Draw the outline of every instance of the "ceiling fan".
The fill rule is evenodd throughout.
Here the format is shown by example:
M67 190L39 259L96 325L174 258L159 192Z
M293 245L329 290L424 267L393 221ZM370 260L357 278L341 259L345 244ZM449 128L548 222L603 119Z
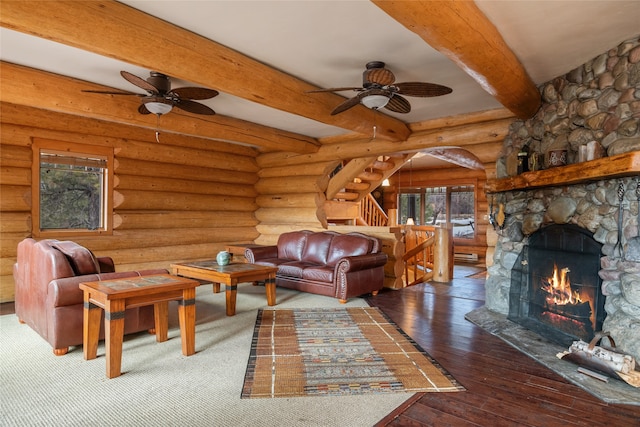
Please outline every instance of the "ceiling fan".
M332 111L331 115L338 114L361 103L367 107L373 109L385 108L395 113L408 113L412 110L409 101L402 96L429 97L442 96L452 92L451 88L437 84L420 82L411 82L395 83L395 76L389 69L385 68L385 63L380 61L373 61L366 64L366 69L363 73L363 82L362 87L341 87L308 91L307 93L332 92L337 92L351 90L358 92L356 96L347 100L339 105Z
M83 92L118 95L124 95L137 96L141 98L141 104L137 111L142 114L152 114L161 115L170 112L174 106L193 114L214 115L216 111L205 105L192 100L202 100L212 98L218 95L218 91L210 89L198 87L184 87L171 89L171 82L170 77L159 72L151 71L149 76L146 80L126 71L120 71L122 77L131 83L147 92L146 95L122 91L109 91L83 90Z

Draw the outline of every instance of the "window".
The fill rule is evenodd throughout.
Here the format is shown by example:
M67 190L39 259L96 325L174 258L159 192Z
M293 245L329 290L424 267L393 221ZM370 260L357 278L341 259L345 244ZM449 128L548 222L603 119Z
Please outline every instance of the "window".
M428 225L436 225L446 221L447 215L447 187L432 187L424 189L426 197L424 208L424 222Z
M39 140L34 143L34 155L33 180L34 184L33 199L33 231L36 236L67 234L89 234L111 232L111 193L113 150L107 147L97 147L51 141Z
M407 224L408 219L411 218L414 222L414 224L419 225L421 224L419 215L421 202L421 194L418 192L414 192L410 193L399 194L399 202L400 224Z
M408 218L413 218L415 225L437 225L448 222L453 224L453 232L454 238L475 239L475 187L471 185L459 185L457 186L429 187L416 189L411 192L399 194L399 211L401 224L406 224Z
M456 186L454 187L447 187L449 196L447 207L448 215L453 226L453 232L454 238L474 239L475 235L475 211L474 186Z

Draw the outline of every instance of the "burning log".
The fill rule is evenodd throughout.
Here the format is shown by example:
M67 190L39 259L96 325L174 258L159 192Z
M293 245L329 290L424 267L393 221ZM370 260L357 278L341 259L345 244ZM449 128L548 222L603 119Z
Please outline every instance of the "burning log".
M588 301L577 303L558 304L554 303L546 303L544 308L549 312L573 319L582 322L589 322L592 314L591 306Z
M582 322L589 323L592 315L592 309L589 301L583 301L579 292L575 291L571 284L569 277L570 268L566 268L559 269L554 263L554 269L551 277L542 279L541 290L545 295L544 309L552 313ZM575 286L579 289L581 285Z

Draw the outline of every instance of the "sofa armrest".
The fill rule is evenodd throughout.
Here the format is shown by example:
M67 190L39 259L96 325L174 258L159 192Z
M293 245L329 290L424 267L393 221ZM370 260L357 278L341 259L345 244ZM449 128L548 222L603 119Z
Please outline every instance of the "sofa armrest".
M110 257L99 257L95 258L97 259L100 269L100 273L111 273L116 271L115 269L115 265L113 259Z
M388 258L385 253L380 252L380 253L360 255L361 256L350 256L340 259L336 265L336 271L340 270L345 273L350 272L364 270L384 266L387 262Z
M89 274L91 275L74 276L66 278L56 279L49 282L47 292L47 305L49 309L59 307L83 303L83 291L79 289L79 283L86 282L98 281L100 277L98 274Z
M249 248L245 248L245 257L249 263L254 263L263 259L277 258L278 254L278 249L276 245L271 246L265 246Z
M53 280L48 284L47 297L47 305L51 307L58 307L78 304L82 304L84 299L83 292L79 287L79 283L143 276L162 274L168 274L168 271L164 269L152 269L148 270L121 272L115 273L115 272L77 276Z

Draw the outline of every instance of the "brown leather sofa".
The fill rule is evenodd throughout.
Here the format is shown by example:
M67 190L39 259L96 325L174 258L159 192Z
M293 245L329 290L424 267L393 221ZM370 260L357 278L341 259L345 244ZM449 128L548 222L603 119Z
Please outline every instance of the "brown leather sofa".
M379 239L359 233L342 234L331 231L315 232L305 230L280 234L277 245L270 246L252 247L245 249L245 257L251 263L278 267L275 285L298 290L337 298L344 304L349 298L369 293L376 295L383 286L384 280L384 266L387 261L387 255L381 252L381 244Z
M17 261L14 265L13 272L15 284L15 311L20 322L27 324L52 345L54 354L63 355L67 353L70 346L81 346L83 342L83 293L79 288L79 283L93 281L154 274L167 274L165 269L123 272L116 273L113 260L108 257L97 258L87 249L71 241L46 240L36 241L30 237L20 242L17 249ZM125 310L125 334L154 329L153 305ZM101 339L104 338L104 329L101 325Z

